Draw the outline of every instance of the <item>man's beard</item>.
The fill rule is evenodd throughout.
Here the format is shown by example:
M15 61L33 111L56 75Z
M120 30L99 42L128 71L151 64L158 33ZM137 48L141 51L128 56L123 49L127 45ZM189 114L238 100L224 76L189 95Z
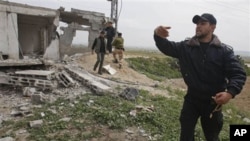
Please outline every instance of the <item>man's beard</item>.
M197 37L195 38L202 39L203 39L207 37L208 35L208 33L201 33L203 34L198 34L194 35Z
M205 38L207 36L204 34L197 35L196 33L196 38L201 39Z

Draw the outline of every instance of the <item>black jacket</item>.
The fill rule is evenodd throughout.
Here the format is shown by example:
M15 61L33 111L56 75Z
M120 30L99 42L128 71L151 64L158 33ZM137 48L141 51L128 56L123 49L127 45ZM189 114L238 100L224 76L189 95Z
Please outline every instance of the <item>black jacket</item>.
M170 41L160 37L154 34L154 38L156 45L161 52L169 56L180 59L179 60L182 75L184 80L188 87L188 92L187 94L197 98L206 99L211 99L211 96L214 96L217 92L227 91L234 96L240 93L244 84L246 80L246 74L242 66L237 58L234 54L233 50L227 45L221 43L217 36L213 35L213 38L205 52L202 49L198 40L194 37L185 41L177 42Z
M113 38L115 35L116 34L115 31L114 27L110 26L112 27L106 27L105 29L106 33L106 37L109 38Z

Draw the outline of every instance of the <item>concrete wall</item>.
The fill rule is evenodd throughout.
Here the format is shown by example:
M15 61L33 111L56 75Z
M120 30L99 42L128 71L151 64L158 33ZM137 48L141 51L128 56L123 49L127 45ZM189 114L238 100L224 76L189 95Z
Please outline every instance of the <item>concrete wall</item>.
M8 58L15 59L19 58L18 40L17 38L18 38L17 20L17 15L14 13L12 13L0 12L0 20L1 18L0 27L0 51L3 52L3 55L8 55Z
M9 45L9 58L18 59L19 57L19 50L18 33L17 22L13 22L13 21L17 21L17 14L13 13L8 13L8 17L7 30Z
M8 54L8 42L6 34L7 32L7 27L6 29L7 25L7 14L3 12L0 12L0 20L1 18L0 27L0 49L2 53L3 51L3 54Z
M51 44L49 46L46 50L43 57L45 59L55 60L59 60L60 59L59 44L59 39L54 39L56 40L52 40Z
M67 47L70 47L72 43L74 36L75 38L76 33L76 29L70 27L72 26L68 25L68 27L63 27L59 28L63 31L63 33L60 37L60 40L61 44L62 44Z

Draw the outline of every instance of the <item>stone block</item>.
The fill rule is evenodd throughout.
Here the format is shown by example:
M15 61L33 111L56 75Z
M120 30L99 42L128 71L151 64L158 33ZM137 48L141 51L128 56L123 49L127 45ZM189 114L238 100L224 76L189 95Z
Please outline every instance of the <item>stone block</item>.
M31 128L37 128L42 126L43 122L43 120L37 120L33 121L30 121L29 124Z
M114 75L117 71L109 65L105 65L104 67L103 65L104 70L106 70L109 74Z

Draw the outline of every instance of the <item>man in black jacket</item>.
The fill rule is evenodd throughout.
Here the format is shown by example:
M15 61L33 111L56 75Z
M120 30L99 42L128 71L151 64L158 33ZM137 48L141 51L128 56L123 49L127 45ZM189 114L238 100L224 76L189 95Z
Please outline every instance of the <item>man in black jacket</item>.
M110 20L107 24L107 27L105 28L107 41L107 48L110 54L111 52L112 54L112 42L115 36L116 32L114 26L113 28L113 24Z
M196 24L196 35L190 39L179 42L170 41L166 38L169 34L168 30L171 27L159 26L154 30L154 38L156 45L160 51L166 55L174 57L179 59L181 71L183 78L188 87L187 93L184 98L183 106L180 117L181 128L180 141L194 141L194 130L198 119L200 118L202 127L207 141L219 141L219 134L222 128L223 122L223 117L221 109L222 105L227 103L238 94L240 93L246 80L246 74L240 63L234 54L232 48L225 44L221 43L217 36L212 33L215 31L217 21L213 15L208 13L205 13L200 16L196 14L192 20L194 24Z
M97 60L94 66L93 70L96 71L97 67L99 66L98 70L98 74L102 75L102 68L104 60L105 54L107 53L106 44L106 39L104 38L105 34L105 32L103 31L101 31L99 36L96 38L95 39L92 45L92 54L94 54L94 50L97 56Z

